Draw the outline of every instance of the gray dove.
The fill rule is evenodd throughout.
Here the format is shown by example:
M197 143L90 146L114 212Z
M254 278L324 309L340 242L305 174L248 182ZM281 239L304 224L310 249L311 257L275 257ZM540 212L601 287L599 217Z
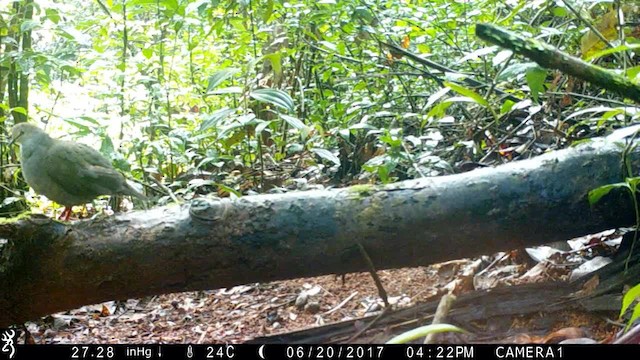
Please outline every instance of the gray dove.
M70 141L65 141L52 138L45 132L36 126L28 123L19 123L12 127L12 137L14 141L20 144L20 158L23 175L26 182L38 193L66 207L59 219L68 220L71 213L71 207L75 205L86 204L101 195L112 195L116 194L129 195L144 199L145 196L129 185L123 175L114 169L111 163L97 151L86 145Z

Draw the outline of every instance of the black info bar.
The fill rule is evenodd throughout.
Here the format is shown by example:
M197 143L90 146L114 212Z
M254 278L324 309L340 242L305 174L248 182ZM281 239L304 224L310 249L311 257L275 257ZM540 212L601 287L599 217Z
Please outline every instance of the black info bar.
M409 344L405 345L359 344L296 345L276 344L186 344L180 345L166 344L109 344L22 345L1 340L0 359L222 359L260 360L273 359L297 360L310 359L477 359L569 359L600 358L637 358L640 353L640 345L549 345L527 344L494 344L432 345Z

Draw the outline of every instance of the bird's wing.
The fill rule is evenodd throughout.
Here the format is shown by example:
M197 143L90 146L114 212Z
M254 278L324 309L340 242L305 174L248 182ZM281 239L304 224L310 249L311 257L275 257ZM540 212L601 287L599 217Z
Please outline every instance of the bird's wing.
M94 149L82 144L66 142L60 142L50 147L47 153L46 170L47 175L59 186L70 194L87 196L91 198L100 195L112 194L121 190L124 179L122 175L113 168L110 162Z

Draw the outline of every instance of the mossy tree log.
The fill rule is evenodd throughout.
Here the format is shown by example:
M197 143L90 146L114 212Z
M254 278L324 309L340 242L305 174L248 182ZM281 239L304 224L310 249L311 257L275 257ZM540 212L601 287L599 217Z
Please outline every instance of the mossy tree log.
M526 56L543 67L549 69L555 69L589 82L605 89L613 91L640 104L640 87L625 77L603 68L567 54L552 46L537 40L523 37L517 34L493 25L480 23L476 25L476 35L481 39L513 51L518 54Z
M407 181L385 186L357 186L341 189L299 192L275 195L248 196L235 200L196 199L188 205L163 207L124 215L64 224L45 218L31 218L0 225L0 299L0 327L86 304L164 293L225 287L246 283L368 270L357 243L363 246L378 269L422 265L566 239L611 228L634 224L634 214L629 195L622 190L610 193L592 208L586 196L591 189L623 180L625 173L622 160L626 147L610 137L591 141L580 146L493 168L484 168L461 174ZM626 158L634 169L638 169L640 151L631 151Z

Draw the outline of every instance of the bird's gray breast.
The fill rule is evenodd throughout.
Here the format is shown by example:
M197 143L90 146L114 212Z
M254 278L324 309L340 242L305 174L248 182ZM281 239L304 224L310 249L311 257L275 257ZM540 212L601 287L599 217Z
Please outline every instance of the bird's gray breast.
M23 175L27 183L33 188L36 193L46 196L47 198L65 206L81 204L87 201L84 196L78 196L78 194L66 190L48 174L48 169L55 166L47 156L47 147L39 144L32 143L27 146L21 146L21 160Z

